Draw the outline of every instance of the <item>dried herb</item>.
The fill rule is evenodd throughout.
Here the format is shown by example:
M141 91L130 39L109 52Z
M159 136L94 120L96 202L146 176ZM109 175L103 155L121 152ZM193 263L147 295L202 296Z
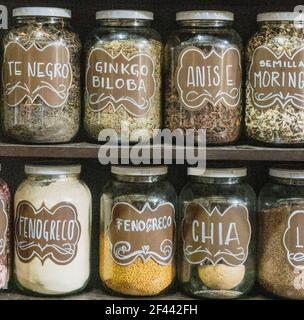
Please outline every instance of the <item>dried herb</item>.
M218 30L214 27L214 31L205 31L205 29L191 28L190 24L187 29L183 28L172 35L167 44L166 49L166 95L165 126L172 130L179 128L184 130L191 129L197 130L202 129L206 129L206 140L207 144L216 145L233 143L239 139L241 130L242 110L241 87L241 56L242 46L240 38L233 29L225 28L223 30ZM232 66L235 88L231 91L231 87L228 88L227 83L223 83L225 76L225 72L220 72L217 76L218 85L208 86L208 81L215 84L212 71L209 76L206 71L201 71L207 64L211 71L216 65L223 71L226 67L227 60ZM187 79L189 75L186 70L191 66L196 72L200 69L200 76L193 77L195 82L193 88L186 85L183 79ZM200 105L192 107L194 109L187 108L185 101L191 104L193 100L186 98L191 91L195 92L196 102L202 101ZM196 54L192 54L192 58L185 58L187 50L191 51L192 49L196 50ZM227 102L225 97L232 96L233 91L234 98ZM233 50L237 51L239 55L237 59L233 53L231 54ZM223 95L224 99L217 99L221 92ZM204 101L206 99L211 99L212 103ZM224 45L221 38L225 38L225 43ZM182 98L181 87L184 93ZM225 60L228 56L231 58ZM199 97L206 97L203 99Z
M85 116L84 125L86 130L90 137L96 140L101 130L106 129L114 129L120 137L121 133L122 135L121 128L122 125L129 130L130 135L133 135L133 141L137 141L143 133L143 139L148 139L152 138L154 134L153 130L161 128L161 95L160 91L161 85L161 56L162 46L161 42L151 39L145 39L135 36L131 36L124 40L112 40L112 39L99 41L92 45L87 52L87 60L92 50L99 48L103 49L109 53L113 58L121 53L127 58L131 58L138 53L146 53L154 60L155 70L155 76L156 84L155 93L153 97L148 111L142 116L135 117L124 108L121 107L115 110L111 104L99 111L94 110L89 106L88 99L88 94L86 91L85 100ZM135 130L138 135L134 136Z
M173 81L170 81L166 99L167 103L166 110L166 127L172 130L180 128L184 130L193 129L197 132L198 129L206 129L206 140L208 144L222 144L231 143L239 139L241 127L241 106L234 108L228 107L221 103L219 103L214 106L210 103L205 107L198 111L189 111L183 107L181 103Z
M270 106L265 108L257 107L253 99L249 84L249 80L247 78L246 103L246 115L245 119L248 138L267 143L282 144L298 144L304 142L304 112L303 108L299 108L290 100L283 105L277 101ZM292 22L284 22L272 23L264 22L259 32L255 34L249 42L246 53L247 57L248 72L252 61L255 50L261 46L265 46L271 50L277 57L284 53L291 58L296 51L303 46L303 39L304 35L303 28L296 27ZM285 87L279 88L275 90L285 91Z
M268 291L279 296L295 299L304 299L304 270L293 267L288 261L288 255L283 243L284 234L288 225L288 219L292 212L296 210L303 210L303 202L298 200L299 201L283 201L280 205L261 211L259 219L259 243L258 247L259 251L259 255L258 278L260 285Z
M42 19L35 18L21 23L17 24L8 31L3 40L3 49L11 43L16 42L27 49L34 45L38 48L42 49L52 44L64 44L68 49L72 71L72 82L66 102L61 107L51 107L44 102L40 97L36 97L33 101L25 97L17 106L10 106L6 104L2 94L2 124L4 133L7 137L21 142L34 143L59 143L68 142L74 138L79 128L81 103L80 82L80 70L79 61L81 45L79 38L63 20L57 21L53 23ZM5 82L2 89L5 90Z

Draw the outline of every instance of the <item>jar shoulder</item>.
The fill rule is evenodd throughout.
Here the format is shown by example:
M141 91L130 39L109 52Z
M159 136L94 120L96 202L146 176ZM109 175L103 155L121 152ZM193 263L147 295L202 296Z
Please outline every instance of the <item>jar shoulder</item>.
M140 43L143 41L149 41L153 40L157 42L161 43L162 41L160 34L154 29L145 27L135 28L126 28L120 27L122 28L112 27L96 27L89 35L86 42L85 46L86 50L88 50L93 47L109 42L117 40L119 41L130 40L134 40L134 42Z
M166 47L167 49L182 45L186 46L193 45L201 46L214 44L215 45L225 44L225 46L235 46L243 49L242 40L240 36L235 29L227 28L190 28L181 28L176 30L171 33L167 40Z
M101 196L106 195L104 194L111 195L112 200L121 196L131 196L135 194L137 195L141 195L148 198L151 197L158 197L161 199L165 199L175 202L177 196L175 190L173 186L170 182L166 181L161 181L153 183L138 183L134 182L130 183L126 182L109 180L103 188Z
M91 202L92 197L89 189L85 182L81 180L63 181L56 181L52 183L45 181L33 181L28 179L24 179L19 185L15 193L15 202L24 199L31 198L42 198L46 196L50 197L54 196L56 198L70 198L75 196L75 200L79 201L79 197L82 197L83 200L88 200L88 202Z
M283 184L268 182L268 183L264 185L260 192L259 197L259 204L260 208L264 206L266 206L274 204L281 202L285 200L291 200L296 199L301 200L301 203L304 199L304 186L298 185L291 185Z
M181 200L188 201L194 200L198 198L218 197L233 198L247 199L250 201L255 202L256 198L256 195L253 189L248 183L232 184L209 184L193 183L189 183L184 186L180 194Z
M283 26L270 27L272 26L261 28L251 36L248 42L246 47L249 52L255 49L260 46L267 46L277 50L279 50L285 47L290 48L291 46L297 48L295 47L300 47L304 45L304 33L303 28L296 28L289 25L286 26L282 25Z
M42 43L49 43L54 42L59 40L62 43L66 43L67 45L75 47L80 50L82 46L79 34L73 29L71 25L67 25L63 26L62 25L42 24L21 24L19 25L13 25L10 29L6 31L2 38L2 42L5 46L9 42L13 41L26 45L33 43L31 42Z

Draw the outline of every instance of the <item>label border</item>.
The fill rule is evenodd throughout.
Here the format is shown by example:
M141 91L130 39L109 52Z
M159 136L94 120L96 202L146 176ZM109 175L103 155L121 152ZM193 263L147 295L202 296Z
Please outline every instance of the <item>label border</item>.
M0 256L2 256L6 249L7 245L7 234L9 226L9 219L8 214L5 208L5 204L2 198L0 198L3 209L4 214L6 218L6 227L4 233L4 242L5 242L3 246L3 248L0 252Z
M252 230L250 221L249 217L249 213L248 209L245 205L241 204L233 204L228 207L223 213L215 206L211 211L208 210L201 204L198 202L192 201L187 204L187 205L184 210L184 214L186 212L189 205L195 203L193 204L198 204L201 208L205 210L208 215L211 217L214 210L217 210L221 216L224 216L231 208L236 207L242 207L245 209L246 213L246 219L248 223L249 229L249 239L246 250L247 253L245 258L243 262L239 264L231 264L227 262L225 258L219 258L214 262L208 257L203 258L202 260L196 263L191 262L185 254L184 251L185 246L185 242L183 228L185 217L186 219L185 214L181 222L181 226L182 230L181 230L183 245L183 256L187 261L189 264L194 265L200 264L201 265L207 261L208 261L213 265L217 265L219 261L223 260L228 266L234 267L242 265L246 262L248 257L249 251L250 241L251 243Z
M33 98L28 95L29 94L24 94L20 101L19 101L12 105L8 103L6 97L7 95L4 94L5 89L4 74L4 67L2 70L2 76L3 94L3 98L5 103L10 107L16 107L20 105L23 100L27 97L31 102L33 104L36 99L39 98L45 103L48 107L56 109L61 107L65 104L66 104L69 98L69 93L72 87L74 75L73 74L73 70L70 59L70 53L68 47L64 44L60 42L56 43L51 43L42 48L38 48L35 42L32 43L29 48L26 48L18 42L16 41L10 41L10 42L6 44L4 49L3 56L3 67L4 65L6 54L7 49L10 45L15 44L22 48L25 52L29 51L32 47L34 47L40 52L42 52L49 47L54 46L60 46L67 50L68 58L68 63L71 76L69 85L67 89L67 96L65 100L59 105L54 106L47 103L40 93L36 94ZM37 90L37 88L34 89Z
M71 209L74 214L75 219L78 230L78 234L77 239L75 243L77 248L81 235L81 227L80 223L78 219L77 211L75 212L74 208L68 204L59 206L53 213L46 205L43 201L41 207L37 210L33 204L26 200L21 200L16 207L16 215L14 223L15 224L14 229L15 237L14 235L15 241L15 253L17 253L18 257L22 263L27 263L31 262L34 258L38 258L42 265L43 265L48 258L54 263L63 266L68 264L76 258L77 252L67 260L63 262L58 260L54 257L53 252L48 253L43 257L35 251L32 252L29 258L26 259L20 256L18 248L17 230L16 232L17 224L17 219L20 218L19 209L21 205L25 204L29 205L32 209L35 215L39 213L44 209L51 215L53 216L59 208L67 207ZM37 246L42 252L48 245L41 247L39 243ZM56 203L52 208L56 206Z
M190 46L185 48L179 53L178 57L177 72L175 77L175 81L177 88L178 94L185 108L192 111L198 111L202 109L207 100L210 104L214 107L221 102L231 108L235 108L241 103L243 74L242 73L243 70L242 65L242 61L240 53L238 47L231 47L224 50L222 54L219 54L213 47L207 55L203 52L201 48L194 46ZM198 105L194 107L190 107L187 102L184 101L183 94L184 90L181 89L179 78L180 80L180 72L183 67L182 60L183 56L189 51L195 51L199 53L204 59L208 59L214 53L222 62L225 55L230 50L236 51L239 59L239 65L241 72L241 79L240 86L235 88L238 90L238 97L237 102L233 105L226 103L225 98L226 97L222 97L216 101L216 104L207 97L204 98L202 102Z
M153 94L149 100L147 100L149 105L144 115L139 116L129 111L123 104L118 101L125 97L122 97L117 100L112 96L106 96L109 98L113 99L115 103L120 103L116 109L114 105L111 101L104 106L96 110L92 108L90 103L87 100L87 104L90 110L97 113L102 111L109 106L111 106L115 114L121 107L129 114L137 118L141 118L145 116L149 111L151 107L152 101L155 97L157 86L157 82L155 77L156 65L154 59L148 54L144 52L139 52L135 54L130 58L126 57L122 50L118 52L114 57L108 51L103 48L96 47L91 50L89 55L87 58L87 65L85 75L85 83L86 101L90 95L89 94L87 82L89 69L93 67L90 65L91 55L96 51L101 51L105 53L111 57L111 59L116 59L120 54L128 61L132 60L135 57L140 56L144 56L148 57L152 61L153 67L152 77L154 81L155 88L154 89ZM133 100L128 102L134 104Z
M262 109L266 109L271 107L275 104L277 103L283 108L289 103L290 103L294 106L299 109L304 109L304 96L303 99L303 106L299 106L294 103L294 97L291 97L287 99L285 103L281 102L280 98L276 97L272 102L265 106L262 106L256 103L256 100L253 95L255 90L252 86L249 77L252 68L254 63L254 58L256 54L256 51L263 48L270 52L277 60L281 59L284 54L289 60L293 60L296 54L297 55L300 51L304 50L304 46L302 46L295 51L290 58L286 53L286 51L284 48L283 52L278 55L267 46L266 45L262 45L255 48L255 49L252 55L251 62L248 71L248 78L247 80L249 84L250 96L251 99L255 108ZM304 88L303 91L304 93Z
M145 263L151 259L158 264L162 266L165 266L171 264L174 257L176 248L176 244L174 242L176 239L175 233L176 231L176 215L175 208L173 204L169 202L165 202L157 205L158 206L154 209L151 208L150 204L146 201L142 209L140 210L136 209L134 206L127 202L123 201L115 203L113 207L112 205L111 215L111 219L108 225L106 230L106 234L110 244L110 251L111 257L116 264L123 266L127 266L131 264L138 258L140 258L144 264ZM146 259L142 257L142 253L135 256L134 257L130 262L124 263L119 263L113 258L112 253L113 245L110 239L109 234L110 233L109 228L110 226L113 222L113 213L116 206L122 204L126 205L130 207L139 214L143 213L148 206L152 213L156 211L160 208L159 207L167 205L171 206L173 210L173 215L172 213L173 219L172 218L173 227L173 231L172 250L172 254L170 258L170 260L165 263L159 263L161 262L155 260L153 256L149 255ZM170 240L171 242L170 238L165 240Z

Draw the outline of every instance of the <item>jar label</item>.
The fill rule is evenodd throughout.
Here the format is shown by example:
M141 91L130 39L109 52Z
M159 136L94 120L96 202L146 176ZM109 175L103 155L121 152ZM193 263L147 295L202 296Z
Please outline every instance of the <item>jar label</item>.
M4 59L2 79L3 83L4 97L5 104L11 107L15 107L22 103L31 105L36 103L39 106L40 101L36 99L41 99L47 106L55 108L63 106L68 100L73 78L69 52L68 48L64 45L59 43L55 44L50 44L40 49L34 42L28 49L24 47L19 43L15 42L11 42L5 46L4 55Z
M1 202L0 215L0 289L7 289L7 286L10 274L9 272L10 268L9 251L9 243L8 245L9 239L9 219L8 214L6 211L6 207L4 202L1 198L0 204Z
M113 56L105 50L101 48L96 48L91 51L88 59L88 63L86 75L86 80L87 102L89 107L94 111L99 112L111 105L115 113L122 108L127 111L130 115L137 117L142 117L147 113L152 104L156 89L156 78L155 80L156 67L153 59L147 53L139 53L128 58L123 52L119 52L117 55Z
M0 259L6 256L6 245L7 241L8 223L8 215L5 208L5 205L2 199L1 198L0 204L1 202L0 213Z
M304 108L304 46L290 55L285 51L277 55L272 49L266 46L260 46L254 50L249 71L249 82L250 95L255 107L260 108L267 108L277 104L283 107L290 103L296 107L300 108Z
M180 99L184 107L191 111L195 111L205 107L209 104L215 105L221 103L229 107L235 107L239 105L241 97L242 74L241 57L239 50L233 47L222 51L212 49L209 53L195 47L189 47L181 51L178 60L178 65L176 73L176 84Z
M283 239L283 243L286 250L288 260L291 266L300 269L304 269L304 210L296 210L290 214L288 220L287 227L284 233Z
M174 243L175 215L174 206L170 203L159 204L154 210L150 207L149 203L145 203L142 209L138 210L129 203L119 202L114 205L112 209L112 219L108 227L108 235L111 245L111 253L114 261L120 265L129 265L136 259L140 257L145 264L150 258L161 265L166 265L171 262L174 252Z
M22 201L18 205L16 210L15 225L15 246L18 257L22 262L26 263L32 261L35 257L40 260L42 264L48 259L59 265L67 265L76 257L81 231L81 226L78 220L77 211L73 204L66 202L61 202L54 206L50 209L43 203L41 207L37 210L30 202Z
M248 251L251 235L251 228L248 211L246 207L240 204L231 206L222 213L216 207L210 212L203 206L198 203L192 202L187 205L185 211L185 215L182 224L183 250L185 259L191 264L202 264L208 261L214 265L220 262L224 262L228 265L233 266L237 266L243 264L246 260L248 255Z

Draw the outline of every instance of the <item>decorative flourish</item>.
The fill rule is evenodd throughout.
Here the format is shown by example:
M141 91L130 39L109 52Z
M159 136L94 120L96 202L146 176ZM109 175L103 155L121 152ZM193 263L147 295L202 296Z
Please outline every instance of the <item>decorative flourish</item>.
M127 261L130 265L138 256L145 262L152 258L158 262L162 261L164 265L172 256L173 252L173 243L170 239L166 239L161 243L160 248L161 255L151 249L149 245L144 245L138 250L133 250L132 246L129 242L125 241L117 242L112 248L112 255L116 258L121 261Z
M182 224L183 251L186 259L190 264L202 264L207 261L213 264L222 263L232 266L237 266L242 264L246 261L251 237L251 227L249 219L249 215L247 207L241 204L232 205L222 212L216 206L210 211L198 202L189 202L185 209L185 215ZM212 230L208 228L212 225Z
M4 67L3 80L5 88L4 95L5 100L8 106L12 107L16 107L26 99L33 103L39 98L50 107L57 108L63 106L67 101L73 80L72 67L70 63L70 54L68 49L63 43L51 43L40 49L34 42L27 48L18 42L12 41L5 46L4 59ZM48 65L66 66L67 74L63 75L59 72L51 76L46 71L42 72L39 76L35 74L35 66L30 75L29 66L36 63L41 63L43 66L47 60ZM19 72L15 74L7 71L9 70L8 62L14 59L21 62ZM58 56L62 58L58 63Z
M15 229L16 251L19 259L24 262L28 262L37 257L43 264L48 258L57 264L66 264L70 262L76 257L81 231L80 223L78 220L77 211L74 205L65 202L59 203L50 209L43 203L38 210L30 203L26 201L21 201L17 206L16 212ZM42 235L38 236L36 231L39 225L43 226L44 230ZM24 221L31 221L31 228ZM51 225L56 226L57 230L53 231ZM59 236L54 237L53 232L57 232ZM63 227L69 225L69 228Z
M209 103L214 106L221 103L231 108L238 106L241 98L241 79L242 75L241 58L239 50L235 47L231 47L224 50L217 50L213 49L206 53L201 49L195 46L190 46L181 51L179 56L178 65L176 73L176 83L181 102L186 109L197 111L206 107ZM221 70L214 77L218 80L213 82L212 71L214 66L221 66ZM209 75L203 71L205 66L210 66ZM232 80L229 83L225 81L228 78ZM227 65L231 65L231 68L222 67ZM230 68L234 71L229 73ZM189 77L192 79L189 84ZM208 84L212 81L212 86ZM200 72L198 76L198 71Z

